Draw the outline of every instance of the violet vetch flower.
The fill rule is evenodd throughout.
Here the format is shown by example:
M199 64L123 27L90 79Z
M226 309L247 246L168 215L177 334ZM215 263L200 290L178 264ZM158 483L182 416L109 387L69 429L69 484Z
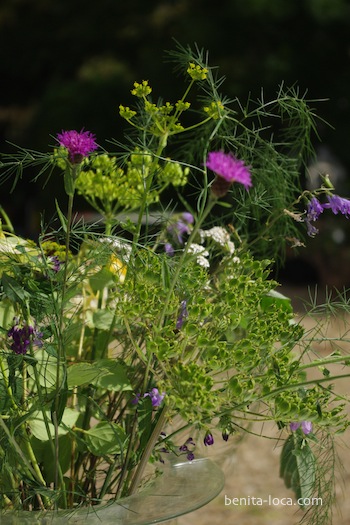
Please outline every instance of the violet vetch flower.
M204 445L206 446L210 446L214 444L214 439L212 434L208 431L205 436L204 439Z
M313 428L312 423L309 421L303 421L301 422L291 422L290 425L290 429L291 431L295 431L300 427L305 435L307 435L312 432Z
M152 388L152 389L149 393L145 393L144 396L145 397L150 397L152 404L153 407L159 407L161 404L165 396L165 392L164 391L161 395L159 392L157 388Z
M88 131L82 131L78 132L75 130L71 130L69 131L62 131L62 133L57 134L57 139L60 145L68 150L69 159L72 164L79 164L83 159L98 148L98 146L95 140L95 135Z
M217 175L211 187L212 193L217 197L222 197L226 195L232 183L237 182L243 185L247 189L252 186L251 178L251 174L248 167L246 167L243 161L236 158L233 154L219 151L215 152L209 152L205 165Z
M176 325L176 329L180 330L182 327L185 320L188 316L187 306L187 302L186 300L182 300L180 306L180 311L177 320Z
M41 346L42 344L41 337L42 339L42 333L38 332L37 331L34 326L26 324L21 325L17 322L8 332L8 337L12 338L11 349L17 354L26 355L31 343L37 346Z
M350 200L341 197L337 195L331 195L333 196L328 196L328 203L323 204L323 208L325 209L329 208L335 214L341 213L343 215L347 218L349 217L350 213Z

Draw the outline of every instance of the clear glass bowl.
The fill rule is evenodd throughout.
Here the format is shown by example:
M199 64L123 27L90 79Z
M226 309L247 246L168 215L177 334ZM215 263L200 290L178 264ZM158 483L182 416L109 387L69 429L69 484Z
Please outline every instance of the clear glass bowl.
M212 460L205 458L196 459L191 462L178 458L173 458L163 469L162 474L157 477L145 488L137 494L119 500L110 504L86 508L81 508L75 511L19 512L12 511L0 515L0 525L127 525L148 525L163 522L193 511L205 505L217 496L221 491L224 485L224 478L222 470Z

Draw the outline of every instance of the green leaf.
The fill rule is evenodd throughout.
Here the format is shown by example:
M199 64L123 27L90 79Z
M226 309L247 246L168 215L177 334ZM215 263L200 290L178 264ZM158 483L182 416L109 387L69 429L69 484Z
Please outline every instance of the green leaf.
M291 303L291 299L278 292L275 290L270 290L267 295L263 296L261 300L261 306L265 312L268 310L270 306L274 304L280 307L289 313L293 313L293 308Z
M88 384L97 379L102 373L101 369L94 364L86 363L77 363L68 367L67 372L67 384L69 389L75 386L79 386Z
M98 310L93 313L93 323L95 327L96 328L102 330L109 331L115 319L115 313L109 310L104 309L102 310Z
M63 376L64 370L62 364L58 365L58 362L56 358L49 354L43 349L39 349L35 351L35 356L37 361L35 365L28 365L28 372L33 379L35 379L35 375L33 367L35 366L37 370L38 374L38 378L39 384L43 387L48 391L56 390L57 376L57 368L59 365L59 382L61 383Z
M62 228L64 232L67 232L67 220L66 218L60 209L59 205L57 200L55 200L56 206L56 210L61 223Z
M301 498L303 499L312 497L314 493L316 476L315 471L315 457L311 449L304 439L294 432L286 441L283 447L280 460L280 476L284 481L287 488L291 488L294 492L297 499Z
M106 268L104 268L92 276L90 277L89 282L94 293L97 293L98 291L102 291L105 287L109 285L114 284L113 274Z
M118 424L102 421L84 433L88 449L96 456L102 456L108 454L118 454L122 452L124 444L126 440L126 435L123 429Z
M41 441L46 441L50 438L48 435L44 418L42 411L37 411L33 413L27 420L32 433L35 437ZM64 411L61 424L58 427L58 435L65 435L75 424L79 416L79 412L69 408L66 408ZM52 438L55 434L55 428L51 421L51 417L50 412L46 411L46 415L48 422L48 428Z
M102 374L92 383L99 387L112 391L131 391L132 387L127 376L123 365L116 361L109 359L105 359L95 362Z
M3 273L1 280L4 292L7 297L13 302L18 302L23 303L30 296L17 281L13 278L5 273Z

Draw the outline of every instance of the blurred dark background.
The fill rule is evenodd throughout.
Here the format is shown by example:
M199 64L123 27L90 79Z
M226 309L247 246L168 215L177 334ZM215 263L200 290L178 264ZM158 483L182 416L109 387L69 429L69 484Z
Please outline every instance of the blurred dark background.
M122 139L124 124L118 113L119 103L127 105L131 100L130 90L135 80L148 79L158 95L173 101L182 88L182 79L171 76L171 65L164 63L165 51L175 48L174 38L183 46L196 44L209 51L210 64L219 66L221 74L227 76L222 91L230 97L246 100L249 93L253 99L259 97L263 87L266 99L274 97L282 81L287 86L298 85L301 93L307 92L306 99L313 99L316 112L327 124L319 122L319 138L314 145L318 154L316 165L311 166L311 182L322 172L328 172L339 194L349 196L350 144L350 2L346 0L221 0L217 2L205 0L100 0L2 0L0 6L0 53L1 63L0 132L1 151L12 151L8 141L27 148L46 150L55 143L53 136L63 129L93 130L102 146L104 138ZM320 282L332 285L350 284L350 228L346 218L337 216L321 225L321 235L311 241L313 247L288 258L283 278L290 281ZM9 185L2 186L0 202L24 234L29 235L37 228L40 210L53 200L52 181L46 188L30 184L24 179L14 198Z

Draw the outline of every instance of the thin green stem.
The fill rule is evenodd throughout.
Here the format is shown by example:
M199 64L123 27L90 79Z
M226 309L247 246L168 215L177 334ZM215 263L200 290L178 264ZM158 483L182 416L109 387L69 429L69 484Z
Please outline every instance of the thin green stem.
M167 410L167 407L164 405L158 418L157 422L149 439L144 450L139 464L138 465L129 490L129 495L130 495L136 492L138 488L140 482L145 468L148 462L153 450L154 446L158 440L165 423Z

